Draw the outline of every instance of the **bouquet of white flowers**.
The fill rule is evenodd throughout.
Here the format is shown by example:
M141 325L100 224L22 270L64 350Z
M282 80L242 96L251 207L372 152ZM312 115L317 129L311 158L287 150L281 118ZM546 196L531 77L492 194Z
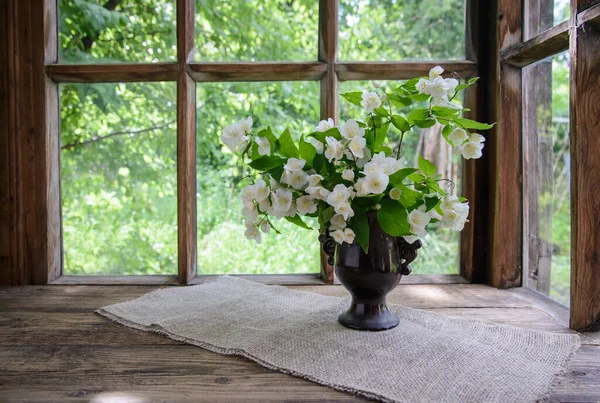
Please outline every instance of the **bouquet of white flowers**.
M277 231L273 225L273 219L283 218L303 228L311 229L301 217L317 217L321 231L327 231L338 244L357 242L368 254L369 242L368 211L376 211L377 219L382 230L394 237L402 237L410 243L425 235L428 223L437 221L454 231L462 231L470 209L466 199L451 195L439 184L451 182L436 173L436 167L429 161L419 156L418 168L406 167L400 156L404 135L414 127L429 128L438 123L443 126L442 135L449 144L457 148L465 159L480 158L485 138L471 130L487 130L493 126L461 117L464 108L453 100L458 92L474 84L477 77L461 84L456 78L442 78L443 69L439 65L430 71L429 76L408 80L389 93L384 93L376 83L374 91L353 92L342 94L343 98L367 112L364 121L349 120L336 126L332 118L320 122L312 133L301 137L296 145L287 129L278 138L269 127L258 132L252 131L252 117L237 122L223 129L221 139L232 152L241 154L251 168L257 172L254 183L243 188L243 213L246 219L246 238L261 241L261 232ZM406 115L393 110L401 108L426 100L428 106L421 108L412 106ZM401 133L393 142L388 138L388 129L392 125Z

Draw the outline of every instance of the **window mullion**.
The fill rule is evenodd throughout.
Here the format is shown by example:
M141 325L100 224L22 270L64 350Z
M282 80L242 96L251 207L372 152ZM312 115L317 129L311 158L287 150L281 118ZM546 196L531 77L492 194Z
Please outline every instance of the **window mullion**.
M177 87L177 182L178 204L178 268L179 282L188 284L195 276L197 269L197 251L196 192L196 95L195 82L187 72L187 64L193 60L194 42L194 0L177 0L177 54L178 60Z

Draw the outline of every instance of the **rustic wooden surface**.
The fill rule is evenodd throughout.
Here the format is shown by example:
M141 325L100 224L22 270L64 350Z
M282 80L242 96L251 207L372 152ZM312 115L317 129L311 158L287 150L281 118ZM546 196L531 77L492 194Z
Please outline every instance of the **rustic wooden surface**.
M571 326L575 329L582 329L586 328L600 330L600 234L598 230L598 219L600 212L600 135L600 25L592 20L574 29L571 35L570 97L571 137L571 207L572 211L571 252ZM581 6L590 1L575 1Z
M366 400L268 369L241 357L220 355L155 334L135 330L116 324L92 312L98 307L135 298L160 287L152 286L29 286L0 288L0 401L21 402L95 402L110 401L161 402L199 401L206 402L357 402ZM569 333L565 320L566 310L524 289L498 290L484 285L402 285L390 294L389 301L415 308L432 310L454 316L487 320L522 327ZM571 362L568 372L556 382L549 402L590 402L600 400L600 337L595 333L582 338L583 345ZM340 286L306 286L292 288L329 295L344 296L348 293Z
M427 61L380 62L339 62L335 64L335 70L340 80L391 80L410 79L419 76L427 76L431 68L441 64L447 72L455 72L466 78L474 76L477 70L477 63L469 60L459 61L437 60Z
M569 21L565 21L557 25L524 42L515 45L510 47L501 53L501 60L514 66L523 67L557 53L567 50L569 47Z
M88 65L82 64L56 64L46 66L46 72L48 76L58 83L64 82L73 83L131 82L138 82L173 81L177 80L179 67L177 63L120 63L118 64L92 64Z
M198 63L192 62L187 65L187 71L194 80L201 82L269 81L315 81L319 80L326 74L327 68L326 64L318 62L262 62L206 63Z

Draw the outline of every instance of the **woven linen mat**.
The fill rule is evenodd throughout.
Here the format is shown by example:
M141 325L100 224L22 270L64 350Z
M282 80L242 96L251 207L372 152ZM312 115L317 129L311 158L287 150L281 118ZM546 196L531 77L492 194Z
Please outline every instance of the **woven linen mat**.
M337 323L337 316L349 306L350 299L292 290L279 286L268 286L241 279L225 276L204 285L156 290L134 300L103 307L98 313L129 327L154 332L219 353L241 355L272 369L297 376L340 390L387 402L527 402L545 397L555 376L563 372L569 358L581 344L577 334L560 334L522 329L481 321L448 317L438 313L398 306L389 306L401 319L400 325L392 330L381 332L366 332L350 330Z

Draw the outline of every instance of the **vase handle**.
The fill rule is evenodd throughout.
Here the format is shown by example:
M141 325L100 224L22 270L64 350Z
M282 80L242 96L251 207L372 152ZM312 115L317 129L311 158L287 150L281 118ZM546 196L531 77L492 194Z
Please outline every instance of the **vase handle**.
M328 257L328 264L332 266L334 265L334 256L335 252L336 244L333 238L332 238L327 230L319 235L318 240L322 243L322 247L323 251Z
M401 263L401 271L402 275L409 275L412 271L410 263L414 261L418 255L417 250L422 247L420 240L417 240L411 244L406 241L403 237L397 237L398 247L398 252Z

